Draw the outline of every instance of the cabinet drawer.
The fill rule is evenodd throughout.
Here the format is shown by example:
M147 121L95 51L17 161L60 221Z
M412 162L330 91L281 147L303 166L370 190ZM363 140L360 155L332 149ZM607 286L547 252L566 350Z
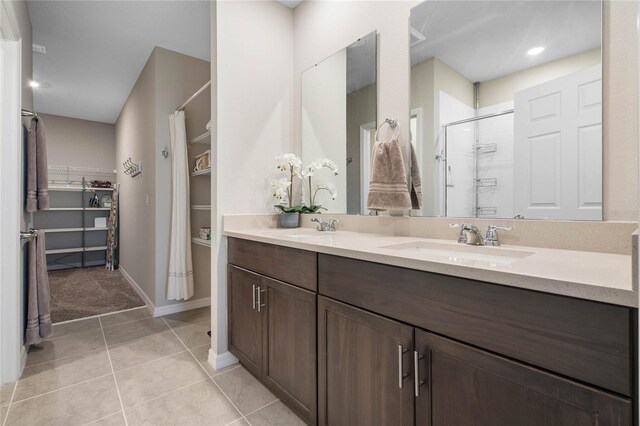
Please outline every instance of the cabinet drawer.
M628 396L632 390L632 358L631 309L622 307L453 277L321 254L319 258L319 292L329 297L501 354Z
M317 253L309 251L295 249L258 242L233 238L229 238L228 245L228 262L237 266L313 291L317 291Z

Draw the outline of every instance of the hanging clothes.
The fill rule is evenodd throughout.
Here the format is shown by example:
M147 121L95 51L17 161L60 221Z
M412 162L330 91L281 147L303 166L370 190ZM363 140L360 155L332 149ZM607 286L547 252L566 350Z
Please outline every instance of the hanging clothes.
M171 213L170 252L169 258L167 299L172 300L190 299L194 293L191 246L190 202L189 197L189 170L184 111L175 111L170 117L171 151L172 200Z
M106 270L116 270L119 266L119 185L114 183L111 199L111 204L108 222L107 247L106 254Z

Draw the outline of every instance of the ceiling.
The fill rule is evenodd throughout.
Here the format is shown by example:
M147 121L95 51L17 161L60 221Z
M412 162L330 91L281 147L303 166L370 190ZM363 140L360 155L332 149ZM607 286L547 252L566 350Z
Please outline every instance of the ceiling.
M278 0L278 2L292 9L293 9L301 3L302 3L303 0Z
M483 82L564 57L601 46L601 2L585 0L579 1L441 1L436 0L423 2L411 10L412 41L416 42L411 49L411 65L436 57L472 82ZM535 46L545 46L544 53L531 57L525 53Z
M41 85L34 89L34 109L39 112L108 123L115 122L129 94L154 47L158 46L209 61L210 57L210 24L209 1L132 1L94 0L68 1L46 0L35 1L29 0L28 4L33 31L33 43L46 46L46 54L33 52L33 79Z

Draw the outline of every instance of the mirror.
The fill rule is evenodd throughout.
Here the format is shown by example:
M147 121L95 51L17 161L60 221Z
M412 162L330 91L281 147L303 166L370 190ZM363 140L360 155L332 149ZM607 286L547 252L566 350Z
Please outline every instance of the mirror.
M515 1L505 2L483 1L425 1L411 10L410 24L411 50L411 131L421 173L423 196L421 209L412 211L412 215L466 217L591 220L602 220L602 72L601 47L602 5L600 1Z
M375 30L302 73L302 158L304 166L318 159L330 159L338 165L338 175L325 168L315 172L311 190L306 179L302 183L304 200L314 197L313 205L322 205L329 212L357 214L363 211L369 183L368 167L362 168L361 164L368 164L376 126L377 94L377 35ZM317 190L324 186L330 187L331 191Z

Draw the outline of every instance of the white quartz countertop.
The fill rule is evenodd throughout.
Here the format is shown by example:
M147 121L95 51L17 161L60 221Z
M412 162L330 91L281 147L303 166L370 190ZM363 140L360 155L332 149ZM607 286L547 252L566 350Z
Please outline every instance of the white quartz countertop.
M308 228L288 229L255 228L251 229L225 229L224 236L239 238L367 261L527 289L630 307L638 307L638 294L632 287L632 260L630 255L578 251L519 246L481 247L462 245L454 241L402 236L395 236L343 231L333 233L321 232Z

